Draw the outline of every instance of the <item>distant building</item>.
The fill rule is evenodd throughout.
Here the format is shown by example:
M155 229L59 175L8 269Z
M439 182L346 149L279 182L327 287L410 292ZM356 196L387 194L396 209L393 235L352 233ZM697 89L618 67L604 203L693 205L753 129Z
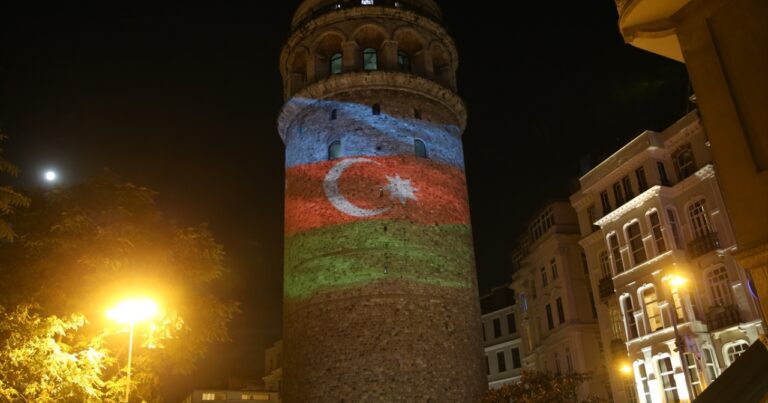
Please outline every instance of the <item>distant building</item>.
M687 402L692 400L742 354L765 330L746 272L732 256L736 242L718 184L717 174L698 112L693 111L661 133L646 131L589 172L580 179L581 190L570 198L578 213L583 246L590 271L592 292L598 296L597 312L614 402ZM676 333L680 335L680 347L676 346Z
M578 391L580 400L590 396L607 397L608 393L605 387L607 380L601 356L600 336L590 284L579 241L578 223L576 214L567 202L556 202L548 205L530 222L527 234L520 242L522 253L513 254L519 266L513 276L513 287L517 293L516 316L519 321L524 354L523 369L561 373L577 372L591 375L591 379L583 384Z
M515 301L514 290L507 285L494 288L489 294L480 297L481 306L486 372L488 376L488 385L490 389L496 389L506 384L512 383L520 379L522 363L521 341L515 314Z
M259 381L237 380L231 380L224 387L216 388L202 388L193 390L191 394L182 403L217 402L256 402L279 403L278 393L264 390Z
M270 347L265 352L265 375L262 379L267 391L280 393L282 386L282 340L278 340Z

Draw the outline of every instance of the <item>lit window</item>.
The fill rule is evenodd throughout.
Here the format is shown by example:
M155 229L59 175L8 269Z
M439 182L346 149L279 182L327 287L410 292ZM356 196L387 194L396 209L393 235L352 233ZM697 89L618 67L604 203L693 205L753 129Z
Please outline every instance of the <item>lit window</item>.
M647 371L645 365L643 361L639 361L634 364L635 368L635 375L636 381L640 386L643 396L645 402L651 402L651 396L648 379Z
M686 144L677 149L673 154L673 158L679 179L681 181L686 178L695 173L697 169L692 148L690 144Z
M627 227L627 237L630 247L635 266L636 265L645 262L647 259L639 223L635 222Z
M212 401L216 399L216 394L212 392L203 392L202 395L202 400L207 401Z
M363 66L364 70L369 71L376 70L378 69L377 50L374 48L365 48L363 51Z
M696 238L704 237L713 232L709 220L705 202L705 199L701 199L689 206L689 216L693 226L694 234Z
M657 360L657 362L659 369L659 374L662 381L662 386L664 393L666 402L678 402L680 401L674 376L674 370L672 366L671 360L668 356Z
M667 250L662 231L661 224L658 212L654 211L648 215L653 236L657 251L657 254L662 254Z
M419 139L415 139L414 142L415 155L419 158L428 158L426 145L425 142Z
M622 321L621 313L618 307L613 306L609 308L609 314L611 322L611 326L612 334L614 339L623 341L627 338L624 332L624 327Z
M398 65L401 71L406 72L410 72L411 70L411 64L409 55L406 52L402 51L398 51Z
M648 333L654 332L664 327L663 325L657 298L657 294L654 286L648 286L642 290L642 298L646 314L650 327Z
M374 5L374 0L361 0L361 5Z
M333 160L339 158L341 154L341 141L337 140L331 143L328 148L328 158L329 160Z
M690 381L693 394L692 398L695 398L702 393L702 387L701 382L697 368L696 362L693 353L687 352L684 355L685 363L687 368L688 374L688 378Z
M727 306L732 304L732 302L726 267L720 266L706 272L706 276L707 284L713 305L722 306Z
M730 366L732 363L748 349L749 345L746 341L740 340L740 341L733 343L726 344L725 349L726 365Z
M330 61L330 70L331 74L340 74L342 71L342 65L343 57L341 53L336 53L331 56Z

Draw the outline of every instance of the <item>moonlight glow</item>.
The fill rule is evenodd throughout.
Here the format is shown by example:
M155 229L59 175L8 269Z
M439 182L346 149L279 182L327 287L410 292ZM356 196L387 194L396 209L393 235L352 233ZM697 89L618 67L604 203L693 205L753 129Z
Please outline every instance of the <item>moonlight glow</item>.
M44 179L48 182L53 182L57 180L58 176L57 172L56 172L52 170L49 170L44 173Z

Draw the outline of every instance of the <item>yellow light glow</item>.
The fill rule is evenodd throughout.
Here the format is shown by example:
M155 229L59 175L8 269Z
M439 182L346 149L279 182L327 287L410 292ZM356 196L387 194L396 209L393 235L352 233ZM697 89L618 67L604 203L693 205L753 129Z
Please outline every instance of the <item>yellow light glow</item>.
M149 319L158 314L158 306L152 299L132 299L123 301L114 308L107 312L107 317L119 323L133 323Z
M666 276L666 279L670 286L674 289L685 287L689 280L685 277L676 274L672 275Z
M623 375L628 375L632 373L632 368L627 364L622 364L619 369L621 373L625 374Z

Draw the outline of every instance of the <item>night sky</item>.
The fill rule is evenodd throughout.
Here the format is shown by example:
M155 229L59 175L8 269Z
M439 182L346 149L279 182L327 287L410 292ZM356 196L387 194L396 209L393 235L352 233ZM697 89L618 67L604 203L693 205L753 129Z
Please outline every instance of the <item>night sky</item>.
M0 5L0 123L10 139L3 144L6 156L23 170L19 179L0 178L22 190L40 186L42 171L50 166L59 170L65 185L77 182L107 167L127 180L158 190L161 208L184 224L207 223L227 253L229 295L242 302L242 312L231 325L232 343L215 346L194 376L171 385L174 400L194 386L214 385L231 377L261 378L264 348L280 337L281 327L284 156L275 121L283 100L277 59L298 0L273 2L253 1L212 2L201 6L149 7L83 6L60 2L56 5L29 4L13 10ZM689 90L685 66L624 44L618 32L614 1L506 3L511 15L495 8L496 2L441 1L448 29L456 41L460 56L458 84L469 110L469 124L463 138L481 293L507 280L509 273L508 252L527 221L547 200L567 198L584 165L597 163L645 129L660 130L686 113Z

